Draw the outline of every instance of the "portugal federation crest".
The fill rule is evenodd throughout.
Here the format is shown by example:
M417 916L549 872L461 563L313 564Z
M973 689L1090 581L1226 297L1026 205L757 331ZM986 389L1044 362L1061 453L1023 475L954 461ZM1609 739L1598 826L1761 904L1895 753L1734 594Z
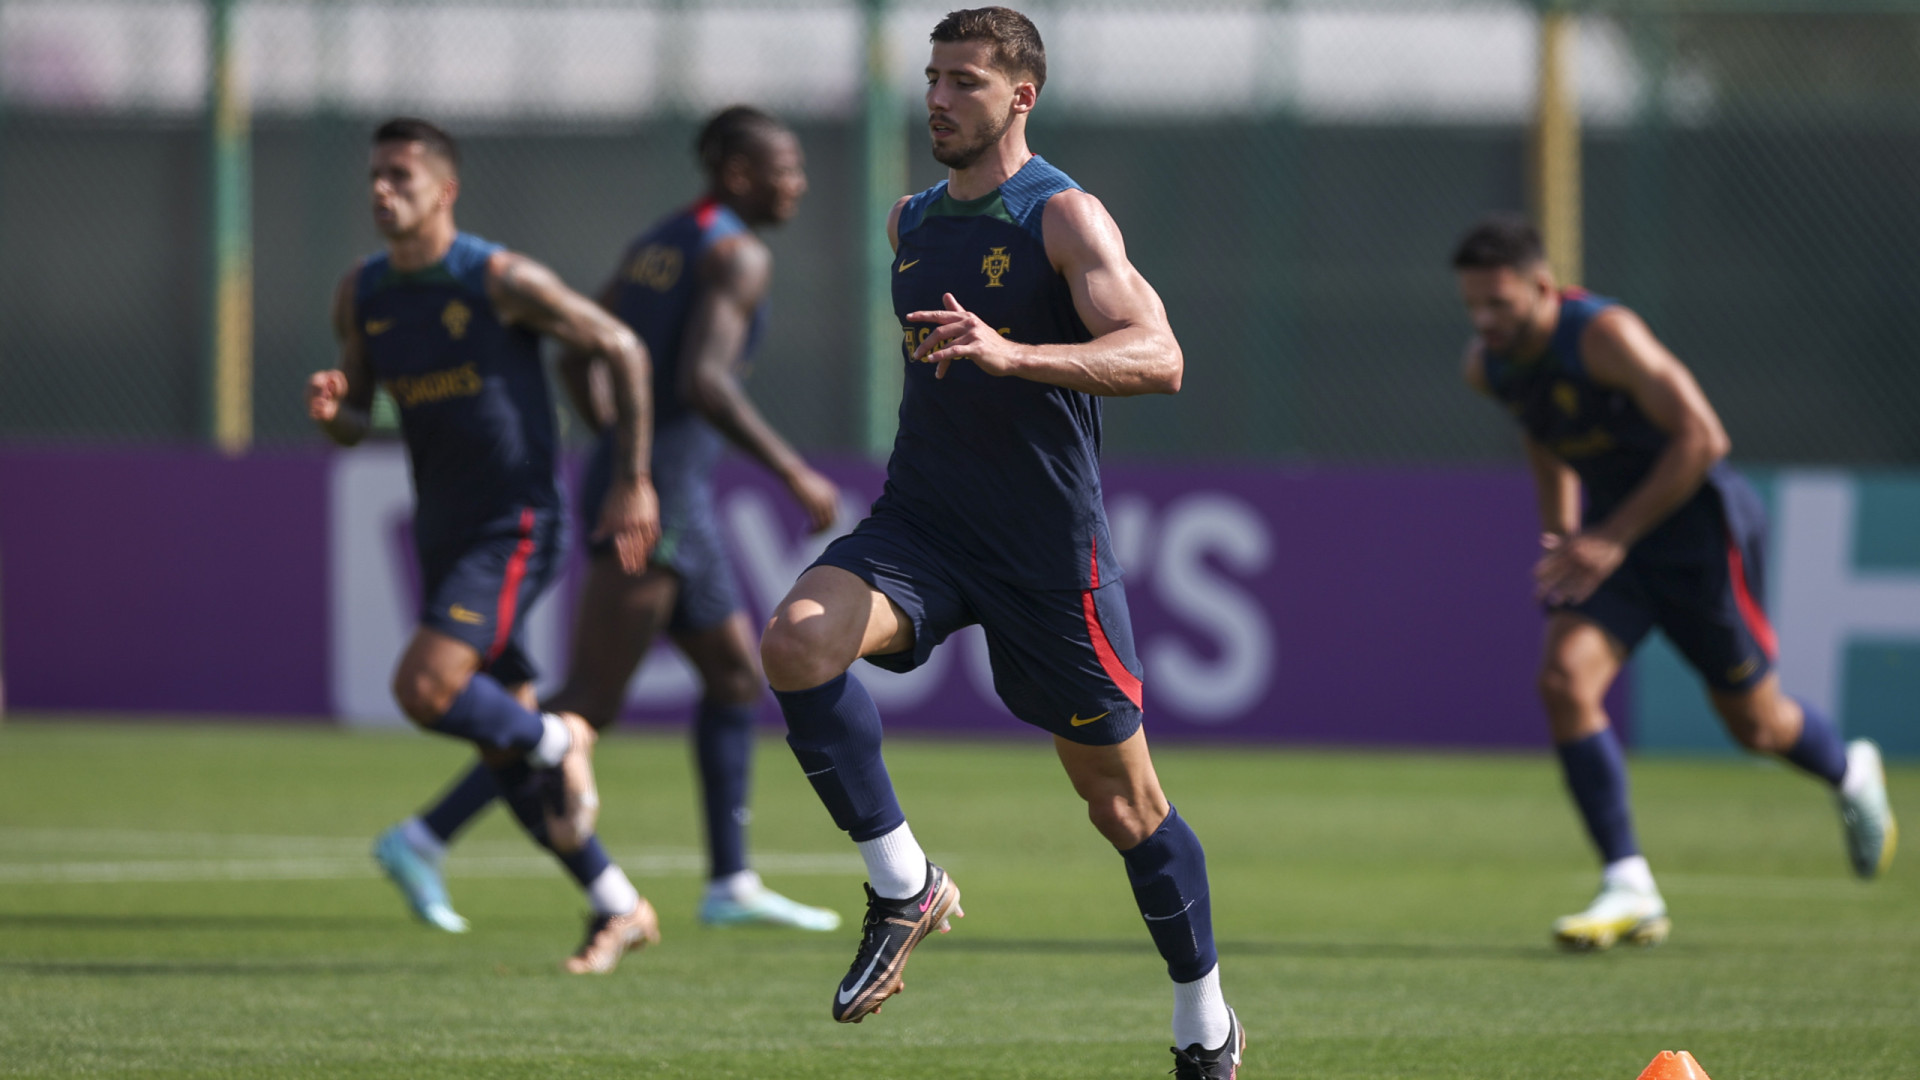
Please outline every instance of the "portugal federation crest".
M471 310L456 298L448 303L442 313L441 320L450 337L456 340L464 339L471 317Z
M983 258L982 271L989 278L987 287L1002 287L1001 277L1010 269L1011 259L1004 246L997 246L992 248L990 253Z

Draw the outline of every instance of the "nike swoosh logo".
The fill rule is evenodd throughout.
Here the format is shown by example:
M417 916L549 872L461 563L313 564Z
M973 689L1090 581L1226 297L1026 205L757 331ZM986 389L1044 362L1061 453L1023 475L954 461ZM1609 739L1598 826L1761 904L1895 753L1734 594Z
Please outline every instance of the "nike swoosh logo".
M1174 919L1186 914L1196 901L1189 901L1180 911L1170 915L1158 916L1143 913L1143 919L1150 921L1164 921Z
M377 336L384 333L393 327L396 319L388 318L389 319L369 320L365 325L365 331L368 336Z
M918 263L921 259L917 259L903 263L898 267L898 272L904 273L907 270Z
M1095 716L1084 719L1078 717L1077 713L1070 718L1070 722L1071 726L1078 727L1093 723L1105 717L1110 714L1111 709Z
M871 975L880 958L880 954L876 952L869 966L850 990L844 988L837 992L837 1002L842 1005L849 1003L859 992Z

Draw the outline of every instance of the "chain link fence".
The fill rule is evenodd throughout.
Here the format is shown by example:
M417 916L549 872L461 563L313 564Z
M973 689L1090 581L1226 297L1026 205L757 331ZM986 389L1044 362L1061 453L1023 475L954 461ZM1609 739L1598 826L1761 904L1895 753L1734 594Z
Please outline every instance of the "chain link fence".
M1029 141L1105 201L1125 232L1133 259L1164 296L1189 360L1184 393L1108 409L1109 453L1132 457L1394 461L1512 460L1518 441L1498 414L1459 385L1457 362L1468 332L1446 264L1454 238L1486 210L1526 207L1541 15L1527 2L1304 1L1293 3L1044 3L1027 7L1047 40L1051 70ZM299 399L305 374L333 362L326 308L335 280L378 242L365 212L366 141L374 123L401 111L441 120L464 142L461 225L545 260L584 292L598 287L628 237L699 192L689 143L704 113L738 100L762 105L792 121L806 146L812 188L797 220L775 233L774 323L749 387L777 425L813 451L863 446L863 243L874 217L863 191L864 7L854 3L234 2L234 42L252 115L253 425L258 446L313 442ZM1582 134L1585 284L1631 303L1696 371L1723 413L1742 461L1856 464L1920 462L1920 349L1907 325L1920 267L1920 2L1647 2L1580 6L1572 52ZM184 442L206 438L210 395L209 5L193 0L0 0L0 439ZM897 4L884 9L912 191L941 178L919 127L918 72L943 5Z

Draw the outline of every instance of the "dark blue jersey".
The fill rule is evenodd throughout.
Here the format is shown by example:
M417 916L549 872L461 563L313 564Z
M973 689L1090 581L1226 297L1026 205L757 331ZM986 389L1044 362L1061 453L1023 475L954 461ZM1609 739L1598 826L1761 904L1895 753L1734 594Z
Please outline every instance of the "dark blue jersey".
M539 354L537 334L501 323L485 290L488 260L500 247L462 232L439 264L415 272L394 271L385 252L365 260L356 277L355 306L371 372L396 401L410 458L416 498L415 535L422 550L468 542L487 525L518 516L523 508L558 511L561 499L555 481L555 416Z
M1101 403L1088 394L1017 377L992 377L967 360L954 361L944 379L935 380L935 365L911 361L911 351L933 328L904 319L913 310L941 310L945 292L1011 340L1029 344L1079 344L1092 338L1074 308L1068 283L1050 263L1042 236L1042 210L1053 195L1078 185L1036 155L995 192L968 202L950 198L945 181L910 198L900 213L892 295L903 334L904 390L886 487L872 512L902 516L932 541L968 559L982 571L1012 583L1041 589L1085 589L1121 576L1110 543L1100 484Z
M654 440L652 466L656 485L673 486L684 480L704 480L723 447L723 437L682 398L683 338L700 291L699 264L715 244L748 228L730 208L706 198L659 221L630 244L618 272L615 312L645 343L651 356ZM767 309L764 301L756 310L740 363L746 363L764 330Z
M1670 436L1652 423L1626 391L1593 382L1584 364L1581 341L1593 319L1617 302L1576 289L1562 292L1559 320L1543 354L1525 361L1489 352L1483 353L1485 380L1494 397L1513 414L1532 440L1574 469L1581 481L1584 495L1583 524L1592 525L1610 515L1645 478L1666 446ZM1742 482L1725 462L1714 465L1700 491L1643 539L1640 546L1659 546L1671 523L1711 511L1718 506L1722 489Z

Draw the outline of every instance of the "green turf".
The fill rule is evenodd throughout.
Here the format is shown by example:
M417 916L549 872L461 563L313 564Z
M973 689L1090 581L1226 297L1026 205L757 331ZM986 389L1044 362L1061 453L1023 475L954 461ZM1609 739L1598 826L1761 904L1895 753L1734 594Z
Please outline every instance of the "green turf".
M362 855L368 837L415 804L463 761L458 747L422 736L232 728L149 728L18 722L0 727L0 1076L733 1077L1158 1077L1168 1068L1165 976L1130 900L1120 862L1089 827L1044 744L892 743L889 763L918 836L963 887L968 917L916 954L904 995L860 1027L833 1025L827 1008L858 931L821 935L698 927L697 831L686 747L676 738L617 736L602 743L603 834L662 912L665 941L604 978L560 974L582 906L568 884L534 860L497 811L453 855L451 888L474 933L449 936L414 925ZM1555 772L1544 756L1387 755L1163 748L1161 777L1208 847L1224 984L1252 1036L1244 1077L1632 1078L1659 1049L1690 1049L1716 1080L1913 1077L1920 1057L1920 879L1908 864L1870 886L1847 877L1834 814L1817 786L1769 763L1645 761L1635 765L1642 833L1675 914L1674 938L1662 949L1569 957L1548 947L1548 921L1585 903L1593 872ZM777 888L857 917L860 875L782 745L764 745L753 839ZM1920 769L1895 773L1897 803L1919 791Z

